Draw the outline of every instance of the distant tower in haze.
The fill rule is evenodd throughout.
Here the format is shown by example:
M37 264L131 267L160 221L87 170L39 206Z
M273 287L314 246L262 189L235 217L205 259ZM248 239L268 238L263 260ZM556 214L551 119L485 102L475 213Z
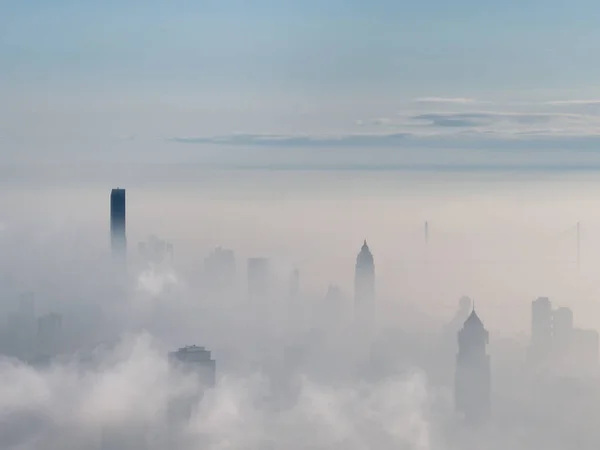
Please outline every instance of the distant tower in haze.
M455 383L455 409L463 415L468 422L478 422L486 419L490 415L491 403L491 384L490 361L486 348L489 341L489 334L474 309L465 322L462 329L458 333L458 340L459 348L457 356Z
M355 305L355 318L359 320L367 322L371 324L374 319L375 305L375 274L374 259L365 239L365 241L357 257L355 269L354 299Z
M111 191L110 206L111 245L113 255L118 256L125 256L127 251L126 230L126 190L118 188Z
M559 307L552 312L552 323L553 357L557 359L564 364L568 364L572 353L574 334L574 319L572 310L566 307Z
M580 256L580 222L577 222L577 227L576 225L577 233L577 270L579 271L581 265Z
M552 355L553 345L553 310L551 301L546 297L540 297L532 302L531 317L531 344L528 356L529 362L536 366L544 366L549 363Z
M216 364L215 360L211 358L211 352L204 347L192 345L181 348L174 352L169 353L169 360L172 365L177 366L182 370L186 372L191 373L197 376L203 388L211 388L215 386L216 380Z
M216 383L216 362L211 356L211 352L204 347L192 345L181 348L174 352L168 354L170 368L175 373L189 377L197 382L196 388L189 391L184 391L170 399L167 415L171 425L189 420L207 390L213 388ZM172 382L179 382L178 376ZM137 448L146 448L144 447L134 447Z

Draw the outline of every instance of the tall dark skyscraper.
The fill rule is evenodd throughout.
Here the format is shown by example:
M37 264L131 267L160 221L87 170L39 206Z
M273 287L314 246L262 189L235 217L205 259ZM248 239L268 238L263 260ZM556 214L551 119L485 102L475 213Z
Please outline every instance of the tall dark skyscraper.
M374 319L375 307L375 274L374 259L365 239L365 241L357 257L355 269L354 299L355 305L355 319L362 322L371 324Z
M112 190L110 199L111 215L111 246L113 255L125 256L127 250L126 229L126 190L118 188Z
M455 407L458 412L464 415L466 421L473 423L483 421L489 417L491 406L491 384L490 359L487 353L487 345L489 341L489 334L474 309L465 322L462 329L458 333L458 342L459 348L457 356L455 382Z

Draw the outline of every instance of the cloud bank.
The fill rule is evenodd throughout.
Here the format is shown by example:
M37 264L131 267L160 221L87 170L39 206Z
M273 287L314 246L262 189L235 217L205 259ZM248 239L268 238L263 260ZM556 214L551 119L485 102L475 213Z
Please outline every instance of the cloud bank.
M555 149L592 150L600 137L600 111L586 110L564 111L563 107L590 107L597 104L593 100L513 104L488 102L494 109L473 109L474 100L465 98L445 98L426 97L418 101L427 107L418 111L405 108L392 115L359 119L346 131L335 134L312 133L294 134L238 133L228 135L188 137L183 136L169 139L170 142L188 144L230 146L279 147L349 147L368 148L377 147L400 148L481 148L531 149L542 148ZM452 109L443 108L442 104L451 105ZM436 104L437 108L428 107Z

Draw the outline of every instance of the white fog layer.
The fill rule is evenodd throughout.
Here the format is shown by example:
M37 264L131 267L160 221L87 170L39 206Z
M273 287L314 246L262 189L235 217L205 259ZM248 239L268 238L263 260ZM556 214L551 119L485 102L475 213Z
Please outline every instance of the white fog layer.
M600 243L593 232L600 224L594 197L600 186L591 175L569 174L450 173L217 170L152 167L100 169L87 182L58 167L43 177L33 167L21 181L5 181L0 199L1 214L0 448L8 450L97 449L406 449L413 450L598 448L600 408L596 266Z

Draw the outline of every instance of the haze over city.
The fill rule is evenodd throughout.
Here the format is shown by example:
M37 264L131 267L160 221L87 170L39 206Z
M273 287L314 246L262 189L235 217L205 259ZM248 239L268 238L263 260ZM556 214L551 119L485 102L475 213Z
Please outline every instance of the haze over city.
M525 1L483 6L464 0L449 6L437 0L412 5L395 2L172 2L55 2L1 2L0 16L0 448L9 450L94 449L257 449L596 449L600 443L600 368L598 364L600 223L598 63L592 56L598 45L597 4Z

